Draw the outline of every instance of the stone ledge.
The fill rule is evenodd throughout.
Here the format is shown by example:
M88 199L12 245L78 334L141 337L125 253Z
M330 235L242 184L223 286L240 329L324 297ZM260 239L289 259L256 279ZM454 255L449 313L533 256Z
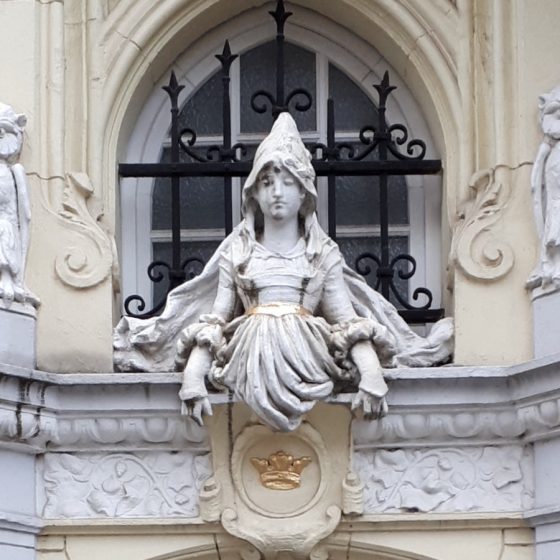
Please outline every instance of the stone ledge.
M111 449L124 450L205 448L206 431L180 415L180 405L177 395L181 374L111 373L66 374L45 372L0 364L0 445L25 445L32 454L48 449L60 451ZM355 447L360 450L397 444L402 447L503 445L525 443L557 436L560 430L560 354L513 366L503 367L446 366L439 368L428 368L387 370L389 385L389 415L379 422L354 421ZM354 396L351 392L334 396L328 402L348 406ZM210 398L213 405L225 405L231 398L226 394L214 394Z
M527 510L524 514L524 519L526 519L528 524L533 527L543 525L560 523L560 505L556 506L544 507Z
M560 352L518 364L506 366L470 365L451 364L438 367L422 368L386 368L384 372L385 376L389 381L421 380L472 379L518 379L528 374L541 373L548 373L560 370ZM41 382L54 385L125 384L145 383L150 384L169 384L180 383L182 374L178 372L159 372L155 373L143 372L134 373L110 372L83 373L79 372L69 373L62 373L46 371L0 363L0 375L4 374L12 377Z
M405 531L412 530L419 531L441 529L512 529L529 527L521 512L506 514L478 513L446 514L365 514L356 519L343 517L336 531L357 533L364 532ZM116 535L155 534L223 534L227 534L220 523L207 523L200 518L147 519L100 519L93 520L75 519L51 519L44 522L41 534L45 536L68 535L104 535L108 533Z
M42 519L34 516L0 511L0 530L5 530L13 532L23 533L35 535L40 533L44 525Z
M404 525L475 523L484 516L483 528L493 520L502 528L506 519L511 519L514 527L530 524L520 512L534 507L531 442L560 435L560 377L558 373L560 355L508 367L447 366L433 369L400 369L386 371L390 386L388 415L377 423L355 419L352 427L355 467L366 486L367 522ZM110 477L136 465L147 473L152 473L152 463L173 452L200 457L209 451L206 430L180 415L180 403L177 396L181 374L89 373L59 374L12 367L0 367L0 446L25 446L27 452L46 455L38 460L38 471L43 477L43 492L56 473L69 473L62 463L88 464ZM375 493L388 482L383 477L370 481L365 474L374 472L367 467L360 472L358 459L391 462L391 454L399 451L406 459L399 463L410 475L418 465L463 476L462 481L481 461L487 472L484 485L462 485L454 480L438 491L444 501L415 504L407 497L378 500ZM48 526L94 526L83 517L97 517L97 527L114 526L121 514L93 498L97 514L84 513L74 516L62 498L56 503L45 499L56 494L52 492L42 500ZM179 514L175 509L157 514L175 524L182 515L188 525L199 526L196 509ZM169 471L183 486L190 503L197 497L196 485L180 478L181 466ZM123 524L154 523L142 519L149 511L140 507L122 519ZM85 487L78 479L54 485L93 495L96 488ZM225 407L232 398L227 394L214 394L209 397L214 407ZM346 392L329 399L332 404L349 406L354 395ZM477 492L494 496L492 503L477 504ZM412 486L421 494L432 491L416 481ZM507 462L515 472L503 473L500 467ZM458 498L444 497L446 490Z

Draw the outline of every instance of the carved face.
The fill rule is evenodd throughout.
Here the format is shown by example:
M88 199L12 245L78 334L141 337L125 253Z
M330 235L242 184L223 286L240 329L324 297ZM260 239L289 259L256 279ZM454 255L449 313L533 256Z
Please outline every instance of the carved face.
M25 124L25 117L22 115L16 115L12 108L6 105L0 103L0 159L8 161L15 159L21 150L22 142L22 129Z
M554 103L550 103L547 107L547 111L543 114L541 124L543 132L549 136L555 139L560 139L560 103L557 99Z
M305 196L305 194L298 180L287 170L283 167L277 164L268 164L260 171L256 185L256 190L254 196L265 218L271 218L275 220L281 221L293 218L297 216Z

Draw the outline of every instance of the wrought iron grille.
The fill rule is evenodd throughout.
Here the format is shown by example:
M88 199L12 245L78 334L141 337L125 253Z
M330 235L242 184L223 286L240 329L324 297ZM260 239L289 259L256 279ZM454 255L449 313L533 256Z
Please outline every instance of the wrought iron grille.
M328 177L328 234L336 240L336 178L343 176L377 176L379 181L380 254L366 252L359 255L353 265L362 276L375 275L374 287L387 299L392 295L403 308L398 311L408 323L433 322L443 316L443 309L431 309L433 297L428 288L416 288L412 295L413 302L423 299L423 303L414 306L399 291L395 282L395 274L402 280L408 280L415 274L417 265L414 256L403 253L391 258L389 251L389 220L388 177L395 175L421 175L436 174L441 171L441 160L425 159L426 145L421 139L410 139L406 127L401 124L388 124L386 118L387 99L396 86L391 85L387 71L380 83L373 86L378 94L377 123L364 125L359 134L359 148L349 142L336 142L335 113L333 99L328 99L327 128L327 143L314 143L308 146L313 157L312 162L317 175ZM253 161L247 157L248 147L242 143L232 144L230 89L230 68L237 55L232 53L227 40L221 53L215 56L220 61L223 92L223 144L208 146L205 152L196 146L197 132L189 127L179 129L178 95L183 88L172 71L168 85L163 87L171 101L170 150L170 162L143 164L120 163L119 170L120 177L165 177L171 179L171 216L172 250L171 263L158 260L149 264L147 272L152 282L167 280L166 295L151 310L144 312L146 305L141 295L130 295L125 300L125 311L130 316L144 318L157 314L165 304L167 293L187 279L186 268L199 258L181 259L180 178L185 177L223 177L225 230L227 236L232 230L232 178L248 176ZM307 111L312 107L313 97L307 89L298 88L285 92L284 29L286 21L293 13L286 11L283 0L278 0L275 11L269 11L276 24L276 91L258 90L251 96L251 108L261 114L269 112L274 120L282 111ZM189 155L190 161L181 161L181 153ZM375 151L377 159L367 159Z

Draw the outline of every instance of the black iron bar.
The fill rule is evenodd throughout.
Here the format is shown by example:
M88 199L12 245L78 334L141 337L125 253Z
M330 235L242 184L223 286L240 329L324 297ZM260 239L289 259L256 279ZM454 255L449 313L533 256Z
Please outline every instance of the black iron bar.
M242 161L227 163L203 162L182 163L124 164L119 164L119 173L121 177L170 177L175 176L190 177L194 176L207 177L211 176L218 177L230 176L237 177L248 175L252 167L252 161ZM403 161L388 160L386 161L313 161L313 165L318 176L339 175L355 176L388 174L393 175L419 175L438 174L442 169L440 160Z
M171 225L172 235L172 264L169 272L170 290L179 285L186 279L184 270L181 267L181 219L180 212L181 208L180 199L180 176L171 175L171 199L172 221ZM178 96L184 86L178 84L174 71L172 72L168 86L162 87L169 95L171 102L171 164L178 164L180 156L179 149Z
M278 0L276 10L269 12L275 20L277 25L276 44L276 94L275 105L272 110L272 114L274 119L283 111L287 110L285 98L285 83L284 70L285 66L284 57L284 49L285 41L284 28L286 20L293 14L286 11L282 0Z
M381 266L378 270L381 282L381 294L387 299L389 299L389 291L390 282L393 276L393 269L389 267L389 224L388 209L387 174L382 174L379 178L379 207L380 229L381 259ZM380 145L380 156L386 155L386 149Z
M238 55L232 55L229 43L226 39L223 51L221 55L216 55L216 58L221 62L222 68L223 100L223 151L228 159L233 160L233 156L231 153L232 142L231 121L230 84L230 71L231 65ZM233 227L232 204L232 176L224 176L225 231L226 235L232 232Z
M384 173L379 176L379 207L380 229L381 259L381 265L378 269L377 273L381 282L380 286L382 295L389 300L391 281L394 273L393 269L389 265L390 256L389 255L389 216L387 182L388 178L387 174ZM379 94L378 115L378 129L374 138L379 138L378 152L380 161L387 161L388 157L387 142L390 141L390 137L387 133L386 112L386 102L388 94L392 91L393 87L389 85L388 74L386 71L380 85L375 86Z
M277 105L282 106L284 105L284 93L285 95L284 86L284 35L283 31L284 25L284 21L280 19L278 22L278 30L276 38L276 46L277 44L276 53L277 58L276 61L276 101ZM278 107L274 113L275 119L278 115Z
M251 106L255 112L261 114L267 112L267 104L269 104L274 121L281 112L289 111L289 107L292 102L295 110L302 112L309 110L312 105L312 96L310 92L303 88L297 88L293 90L287 95L285 89L285 41L284 28L286 20L293 14L285 10L283 0L277 0L276 10L268 12L275 20L277 29L276 36L276 96L267 90L261 89L255 92L251 97Z
M427 309L429 310L421 309L417 310L403 309L399 309L399 314L407 323L412 324L416 324L431 323L435 322L444 317L444 310L440 308L441 309Z

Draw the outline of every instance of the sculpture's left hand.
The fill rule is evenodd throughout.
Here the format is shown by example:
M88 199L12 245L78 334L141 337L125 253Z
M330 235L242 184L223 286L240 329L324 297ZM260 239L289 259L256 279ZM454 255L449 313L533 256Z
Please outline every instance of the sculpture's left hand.
M352 411L362 410L364 418L370 420L374 420L379 419L386 415L388 411L388 406L385 397L379 397L368 393L360 389L359 389L353 400L351 407Z
M203 396L199 398L193 398L182 401L181 412L184 415L191 417L199 426L203 426L203 414L210 416L212 416L212 410L210 402L207 396Z

